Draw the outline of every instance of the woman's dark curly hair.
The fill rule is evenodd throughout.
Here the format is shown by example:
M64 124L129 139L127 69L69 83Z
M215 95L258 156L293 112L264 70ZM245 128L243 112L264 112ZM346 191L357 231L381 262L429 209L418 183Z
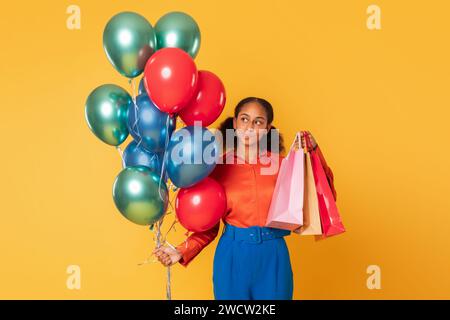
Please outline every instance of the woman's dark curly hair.
M266 113L267 117L268 124L272 124L274 118L274 114L272 105L266 100L262 98L254 97L248 97L241 100L236 106L234 110L234 117L229 117L222 122L219 127L222 137L226 138L226 129L233 129L233 119L238 117L238 115L244 105L251 102L255 102L261 105L264 109ZM285 148L284 145L284 141L282 136L273 124L267 134L267 150L271 152L272 148L271 143L273 134L277 134L279 137L279 142L278 151L280 154L284 152ZM233 146L236 147L237 143L237 138L234 134L234 142ZM224 150L226 144L224 142Z

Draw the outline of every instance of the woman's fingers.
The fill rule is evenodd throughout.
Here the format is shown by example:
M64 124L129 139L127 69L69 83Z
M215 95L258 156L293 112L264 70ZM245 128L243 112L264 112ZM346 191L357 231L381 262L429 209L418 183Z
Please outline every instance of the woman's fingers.
M310 143L306 144L308 145L308 150L310 151L314 150L317 144L314 138L310 132L309 131L305 131L305 135L306 134L308 139Z
M159 260L162 261L166 260L168 257L168 255L164 253L159 256Z
M169 255L169 254L164 251L164 247L159 247L161 248L155 248L153 252L160 262L165 266L170 266L172 263L172 261Z
M305 144L304 131L301 131L301 135L300 133L301 139L301 147L304 148Z
M157 258L162 262L166 255L167 257L167 254L163 251L160 249L162 248L158 248L154 250L154 253Z
M171 260L169 256L165 255L166 256L161 256L159 259L160 262L166 266L170 264Z
M166 254L167 255L163 255L160 260L162 264L165 264L163 265L167 266L171 264L171 260L169 256Z
M160 257L163 253L163 251L158 248L159 249L155 249L154 252L154 253L156 257Z
M310 132L306 131L305 130L304 135L305 146L308 151L312 151L310 150L310 146L308 142L307 141L308 137L309 139L309 133Z
M175 249L171 247L167 246L160 246L159 248L155 248L152 253L153 254L154 254L161 263L166 266L170 266L174 264L180 260L181 258L181 254Z

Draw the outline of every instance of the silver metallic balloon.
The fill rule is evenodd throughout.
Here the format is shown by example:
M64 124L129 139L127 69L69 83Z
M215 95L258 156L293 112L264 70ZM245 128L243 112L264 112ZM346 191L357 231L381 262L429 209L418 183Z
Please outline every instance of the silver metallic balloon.
M201 35L199 27L195 20L187 14L182 12L170 12L159 19L155 26L156 37L157 41L157 49L171 47L175 47L183 50L189 54L194 59L197 55L200 48L201 40Z
M103 45L108 58L114 67L124 76L130 78L136 77L142 73L149 58L156 50L156 39L154 30L150 23L142 16L136 13L130 12L123 12L116 15L109 21L104 30L103 37Z
M137 166L124 168L116 179L113 186L113 198L116 206L123 216L130 221L140 225L151 225L158 221L164 214L167 209L168 203L168 191L165 182L160 180L159 175L155 173L148 168L143 166Z
M127 126L127 115L128 109L132 102L132 98L125 89L113 84L107 84L96 88L89 96L86 102L85 109L85 117L91 131L101 140L109 145L116 146L120 145L127 137L129 133Z

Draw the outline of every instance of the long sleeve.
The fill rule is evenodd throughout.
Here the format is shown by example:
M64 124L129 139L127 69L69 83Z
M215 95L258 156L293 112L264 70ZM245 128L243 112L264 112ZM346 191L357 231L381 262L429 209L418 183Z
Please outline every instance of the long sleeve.
M331 169L327 164L325 159L319 146L318 144L316 150L316 151L319 157L327 177L327 179L328 181L333 194L335 201L337 200L337 195L336 190L334 184L334 177L333 173Z
M191 262L193 258L199 254L205 247L215 239L218 233L220 226L220 220L215 226L208 230L201 232L195 232L188 237L185 242L179 244L176 248L182 255L182 259L179 260L179 263L185 267Z

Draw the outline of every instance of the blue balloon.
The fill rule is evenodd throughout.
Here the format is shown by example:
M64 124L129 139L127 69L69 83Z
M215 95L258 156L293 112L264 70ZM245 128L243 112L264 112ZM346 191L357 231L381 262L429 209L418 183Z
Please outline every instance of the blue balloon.
M166 160L167 172L173 184L180 188L186 188L194 185L208 176L214 169L217 163L219 152L218 144L214 135L211 131L206 128L198 126L187 126L174 132L171 138L167 149Z
M143 94L147 94L144 83L144 78L141 78L139 85L138 92L139 95Z
M136 141L131 141L124 151L123 156L126 167L139 166L144 166L151 169L154 172L160 175L162 166L164 153L152 153L142 148Z
M148 151L155 153L163 152L165 151L167 132L169 136L168 139L169 139L176 126L176 121L174 117L170 117L167 113L160 111L149 98L147 94L142 94L137 97L136 102L137 107L133 104L130 105L128 111L128 120L127 125L130 133L137 142L141 141L142 147ZM168 132L167 129L167 121L169 121L168 126ZM136 122L136 116L138 120Z

